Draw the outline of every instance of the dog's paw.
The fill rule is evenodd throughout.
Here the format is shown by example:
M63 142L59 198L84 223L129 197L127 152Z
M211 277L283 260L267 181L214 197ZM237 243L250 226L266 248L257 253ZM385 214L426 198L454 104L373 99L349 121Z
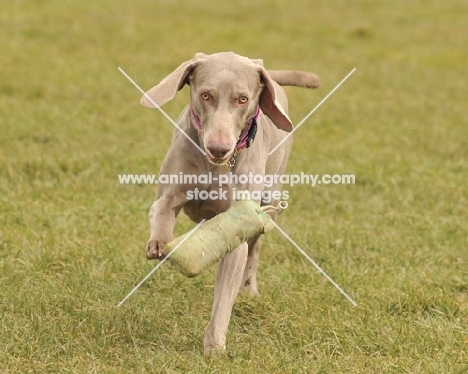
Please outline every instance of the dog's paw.
M208 358L216 358L222 356L226 351L226 346L224 345L208 345L204 347L204 356Z
M166 243L165 241L153 240L149 240L146 246L146 258L149 259L157 259L161 260L165 258L164 249Z

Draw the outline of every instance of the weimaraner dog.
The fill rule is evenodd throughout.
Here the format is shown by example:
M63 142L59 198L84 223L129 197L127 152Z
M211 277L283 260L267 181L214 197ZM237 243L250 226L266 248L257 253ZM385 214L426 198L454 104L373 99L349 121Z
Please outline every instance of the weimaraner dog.
M209 55L198 53L190 60L183 63L156 86L150 89L140 101L144 106L152 108L163 105L172 99L185 84L190 85L190 102L177 120L178 125L204 152L197 148L179 129L175 129L170 147L161 167L160 175L212 175L212 181L227 170L235 175L279 175L284 174L292 145L292 135L273 153L267 154L294 128L287 114L288 105L285 93L281 85L315 88L321 86L316 74L294 71L268 71L264 69L262 60L251 59L229 52ZM158 184L156 198L150 210L150 238L146 247L146 257L151 260L164 258L164 246L173 239L173 230L181 208L195 222L211 218L228 209L233 202L233 191L250 191L258 204L266 204L257 193L282 191L279 183L267 188L262 184L238 178L219 187L219 183ZM233 305L239 290L243 290L253 295L258 295L256 277L261 240L256 237L244 243L220 260L217 270L211 319L205 332L204 341L204 351L207 356L225 349L226 335ZM197 189L201 191L213 191L221 188L220 198L195 199L188 193ZM277 196L267 204L276 206L279 202Z

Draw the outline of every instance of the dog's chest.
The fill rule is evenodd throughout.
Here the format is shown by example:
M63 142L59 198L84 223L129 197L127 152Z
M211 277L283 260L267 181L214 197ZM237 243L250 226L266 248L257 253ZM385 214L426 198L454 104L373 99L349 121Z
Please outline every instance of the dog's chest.
M185 213L193 221L198 222L204 219L208 219L212 218L216 215L225 211L232 205L233 199L233 191L230 185L223 185L219 186L216 184L211 184L213 185L195 187L193 190L189 191L189 198L183 208Z

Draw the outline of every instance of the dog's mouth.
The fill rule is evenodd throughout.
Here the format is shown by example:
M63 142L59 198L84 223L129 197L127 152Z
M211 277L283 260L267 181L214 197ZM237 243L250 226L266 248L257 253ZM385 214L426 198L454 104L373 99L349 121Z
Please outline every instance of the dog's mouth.
M224 165L227 163L228 163L232 156L232 152L228 152L228 154L222 157L216 157L210 154L210 152L206 152L206 157L209 163L213 165L219 166Z
M210 163L217 166L225 165L230 159L231 157L231 153L230 153L226 156L221 158L217 157L214 157L209 154L206 155L207 158Z

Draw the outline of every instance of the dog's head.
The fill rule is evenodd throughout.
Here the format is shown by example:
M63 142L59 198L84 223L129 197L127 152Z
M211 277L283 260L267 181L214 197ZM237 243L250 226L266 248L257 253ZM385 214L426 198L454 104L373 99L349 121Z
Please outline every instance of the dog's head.
M275 84L263 67L263 61L251 59L229 52L207 55L199 53L192 59L183 63L172 73L162 80L159 84L148 91L140 100L143 105L152 108L163 105L172 99L181 88L186 84L190 85L190 102L192 113L201 124L201 139L209 161L214 164L221 164L229 160L233 153L240 135L252 119L259 107L271 120L278 128L290 132L294 126L279 102Z

